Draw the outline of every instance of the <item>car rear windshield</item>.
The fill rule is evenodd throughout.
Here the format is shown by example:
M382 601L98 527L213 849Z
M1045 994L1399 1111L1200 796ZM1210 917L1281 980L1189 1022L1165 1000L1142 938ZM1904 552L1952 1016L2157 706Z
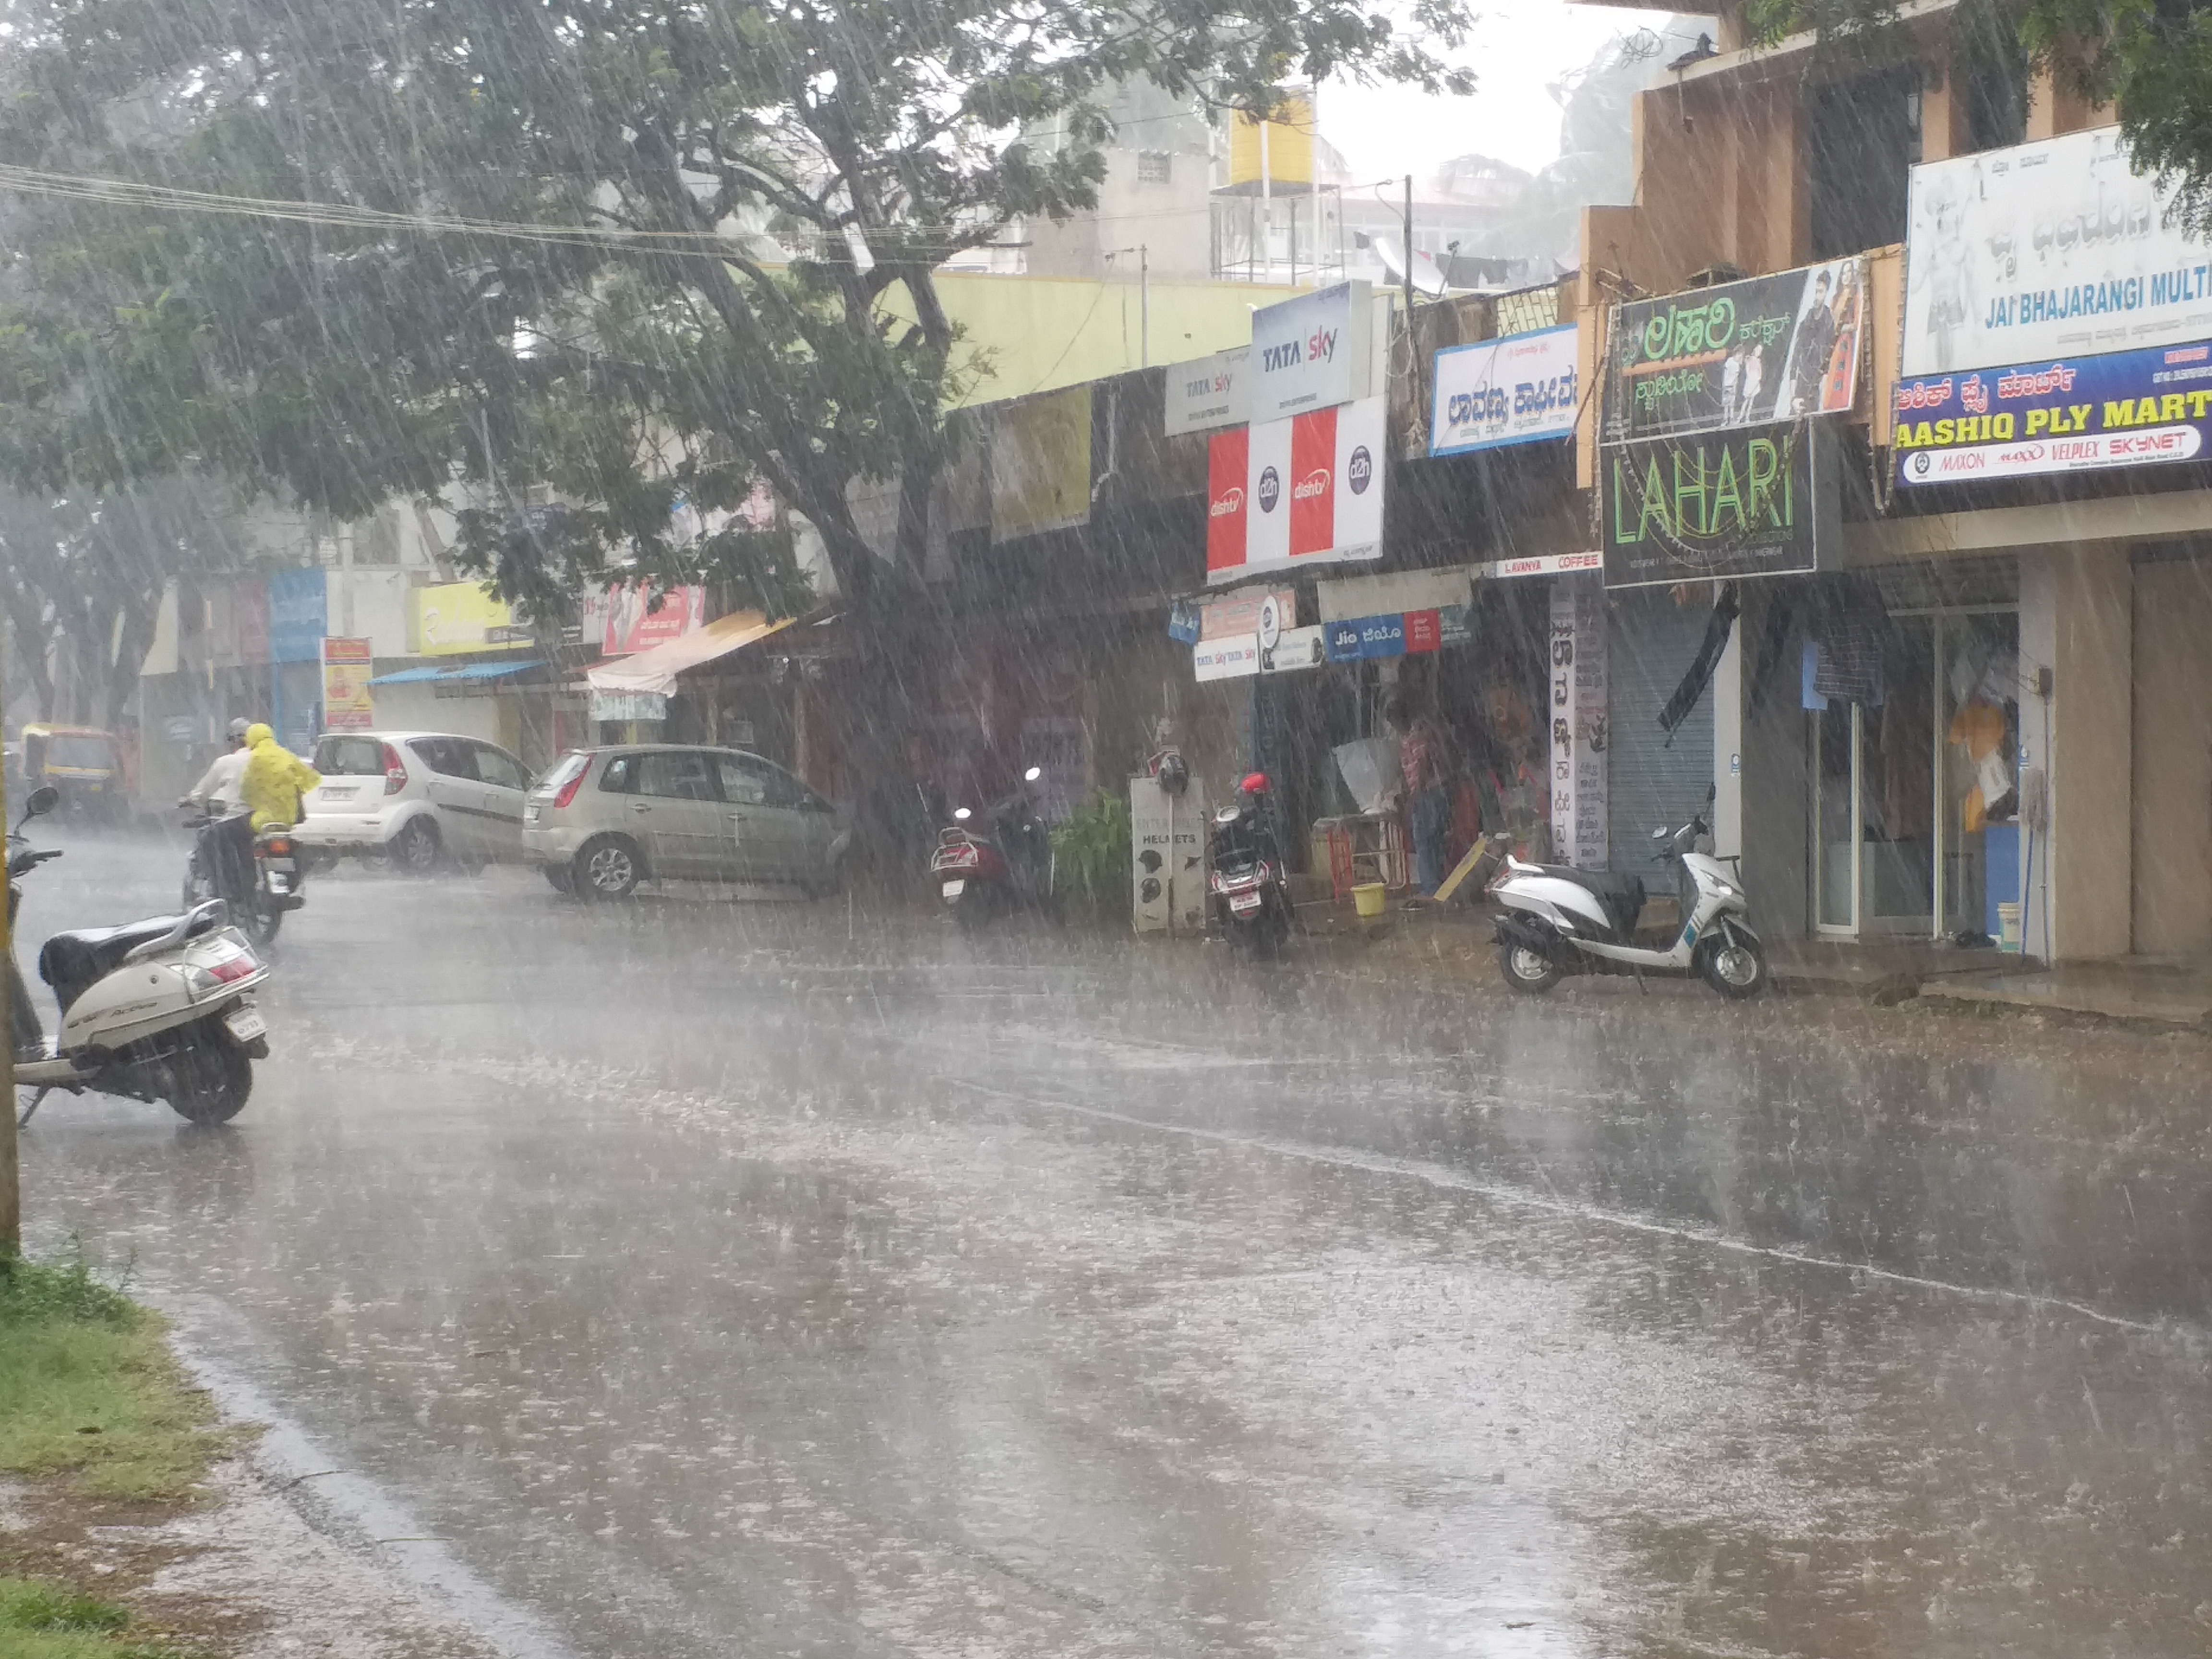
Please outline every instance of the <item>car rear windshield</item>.
M312 763L315 770L326 776L382 776L386 771L385 746L380 739L355 736L325 736L318 743Z
M579 776L590 764L590 755L579 751L572 751L564 755L532 785L534 790L558 790Z

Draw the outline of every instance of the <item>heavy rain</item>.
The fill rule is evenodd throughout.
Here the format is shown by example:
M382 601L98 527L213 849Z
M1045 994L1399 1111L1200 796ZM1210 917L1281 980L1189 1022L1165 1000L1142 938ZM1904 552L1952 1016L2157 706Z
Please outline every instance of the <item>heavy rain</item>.
M0 0L0 653L14 1109L0 1119L0 1653L54 1659L1310 1655L2184 1659L2212 1644L2212 21L2082 0L1711 0L1671 13L1579 0L1034 4L1031 0Z

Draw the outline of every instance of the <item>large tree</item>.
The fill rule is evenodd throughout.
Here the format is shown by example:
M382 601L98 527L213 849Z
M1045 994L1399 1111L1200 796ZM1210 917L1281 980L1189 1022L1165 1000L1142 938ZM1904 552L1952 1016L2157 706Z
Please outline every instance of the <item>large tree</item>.
M1177 96L1260 108L1285 75L1358 74L1465 88L1429 50L1462 37L1457 0L1417 0L1402 27L1346 0L12 0L15 50L0 151L19 191L0 347L0 470L46 488L102 486L192 463L343 517L477 478L495 508L465 520L463 554L543 618L614 559L654 580L719 574L781 609L793 589L786 544L740 531L685 545L672 536L672 507L731 507L763 477L820 530L846 601L866 616L886 577L847 506L855 478L906 480L901 544L911 561L957 343L932 278L941 261L1025 218L1089 206L1103 173L1101 98L1118 79L1143 75ZM568 505L556 513L520 511L540 486ZM153 187L125 191L68 182L90 176Z

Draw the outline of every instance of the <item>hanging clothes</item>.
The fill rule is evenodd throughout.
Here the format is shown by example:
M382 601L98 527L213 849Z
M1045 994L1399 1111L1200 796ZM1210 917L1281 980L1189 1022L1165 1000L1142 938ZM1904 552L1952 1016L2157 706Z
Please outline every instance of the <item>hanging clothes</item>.
M1811 619L1811 635L1819 650L1813 689L1823 697L1847 701L1872 708L1884 702L1883 665L1893 628L1875 582L1862 575L1841 574L1817 583Z

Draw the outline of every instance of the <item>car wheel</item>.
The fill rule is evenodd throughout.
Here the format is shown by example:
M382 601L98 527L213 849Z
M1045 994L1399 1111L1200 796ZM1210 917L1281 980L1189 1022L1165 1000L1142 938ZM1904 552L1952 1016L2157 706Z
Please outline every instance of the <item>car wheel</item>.
M576 854L571 882L578 896L595 899L619 899L632 895L642 873L635 845L620 836L604 836L586 843Z
M438 866L442 853L441 837L434 821L420 816L411 820L392 842L392 856L395 866L412 874L428 873Z

